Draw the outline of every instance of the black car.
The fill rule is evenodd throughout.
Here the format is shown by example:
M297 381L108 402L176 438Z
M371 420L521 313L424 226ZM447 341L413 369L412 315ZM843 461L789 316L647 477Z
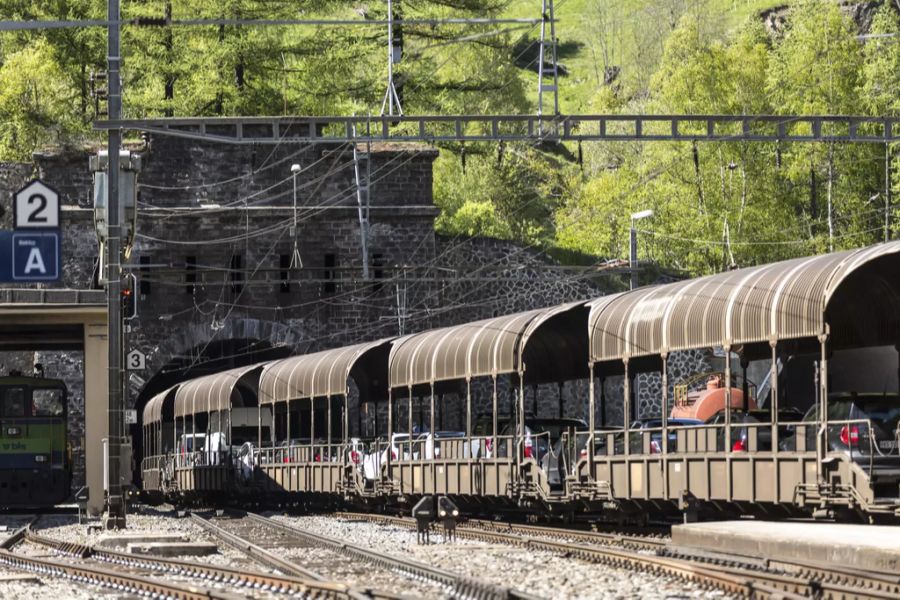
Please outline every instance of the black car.
M900 453L898 425L900 421L900 397L896 394L852 393L829 394L827 418L830 423L827 432L827 447L829 452L844 452L850 455L855 462L867 467L871 465L875 471L894 472L900 477ZM813 450L816 446L816 427L806 427L806 447ZM813 405L802 418L803 423L813 423L817 421L818 407ZM796 439L786 439L786 445L790 448L796 448Z

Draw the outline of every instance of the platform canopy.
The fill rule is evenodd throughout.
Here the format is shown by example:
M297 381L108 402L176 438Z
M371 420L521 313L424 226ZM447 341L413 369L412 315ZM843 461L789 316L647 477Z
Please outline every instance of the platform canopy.
M348 380L361 362L371 353L382 347L386 347L390 340L384 339L377 341L327 350L305 355L294 356L284 359L267 363L260 377L259 398L261 405L294 400L345 395L348 389ZM366 374L367 380L378 379L378 374ZM382 386L384 381L384 375L380 375Z
M218 411L244 405L243 395L239 386L243 385L245 391L255 393L257 386L257 378L265 363L259 363L252 365L228 370L200 377L181 384L176 393L175 400L175 417L183 417L188 415Z
M405 336L394 341L390 357L390 384L392 388L409 387L457 379L469 379L482 376L496 376L518 372L524 363L523 359L530 340L534 339L540 328L550 320L583 307L585 302L574 302L558 306L513 314ZM536 356L533 360L536 374L540 370L542 359L545 364L554 362L558 356L567 356L573 353L569 337L558 332L542 343L534 342L533 347L543 349L543 357ZM579 326L559 325L576 337L585 337L583 323Z
M181 384L177 384L152 397L145 406L143 412L143 423L146 424L158 422L162 420L163 408L165 402L173 399L177 391Z
M826 310L843 282L855 275L866 275L856 295L877 294L885 308L896 301L896 291L900 282L896 269L885 264L876 269L876 261L893 261L900 252L900 242L892 242L867 248L792 260L727 272L701 278L639 289L614 296L600 298L590 303L590 333L591 361L598 362L661 354L685 349L722 346L732 347L752 343L814 337L826 332ZM862 321L867 315L843 315L833 310L835 323L854 318ZM849 307L848 300L841 298L840 306ZM885 318L892 319L888 310L882 310ZM870 343L879 343L874 335Z

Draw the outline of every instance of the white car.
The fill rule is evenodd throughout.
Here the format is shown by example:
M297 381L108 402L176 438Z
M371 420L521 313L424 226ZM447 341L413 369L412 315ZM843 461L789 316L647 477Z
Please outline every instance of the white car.
M383 439L373 443L372 451L366 454L363 460L363 469L364 477L369 480L376 480L380 475L382 465L387 463L387 447L379 451L379 445L384 444ZM399 443L401 445L409 440L409 435L406 433L393 433L391 440L391 454L392 460L397 460L400 455ZM404 452L404 459L409 459L408 444Z

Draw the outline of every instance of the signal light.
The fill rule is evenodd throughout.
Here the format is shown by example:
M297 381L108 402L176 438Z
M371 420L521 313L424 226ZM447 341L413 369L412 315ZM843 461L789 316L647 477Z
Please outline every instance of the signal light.
M732 449L732 451L739 452L747 451L747 446L745 440L742 438L734 442Z
M130 320L137 317L137 299L136 295L137 283L137 278L132 272L125 276L127 283L121 287L122 315L125 320Z

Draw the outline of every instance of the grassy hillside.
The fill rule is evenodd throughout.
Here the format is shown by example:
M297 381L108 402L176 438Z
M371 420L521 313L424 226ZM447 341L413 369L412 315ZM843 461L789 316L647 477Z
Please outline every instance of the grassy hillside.
M629 97L640 96L661 55L665 40L683 14L691 14L701 22L701 29L709 36L723 37L751 16L784 3L776 0L707 0L703 1L669 0L557 0L555 7L559 45L559 62L567 72L560 85L561 112L584 112L591 109L591 100L603 84L607 69L620 69L615 81ZM513 0L505 12L512 17L534 17L540 14L541 0ZM536 51L531 50L519 58L519 64L530 64L531 71L536 69ZM539 40L539 27L529 32L529 40ZM536 99L536 74L528 90Z

